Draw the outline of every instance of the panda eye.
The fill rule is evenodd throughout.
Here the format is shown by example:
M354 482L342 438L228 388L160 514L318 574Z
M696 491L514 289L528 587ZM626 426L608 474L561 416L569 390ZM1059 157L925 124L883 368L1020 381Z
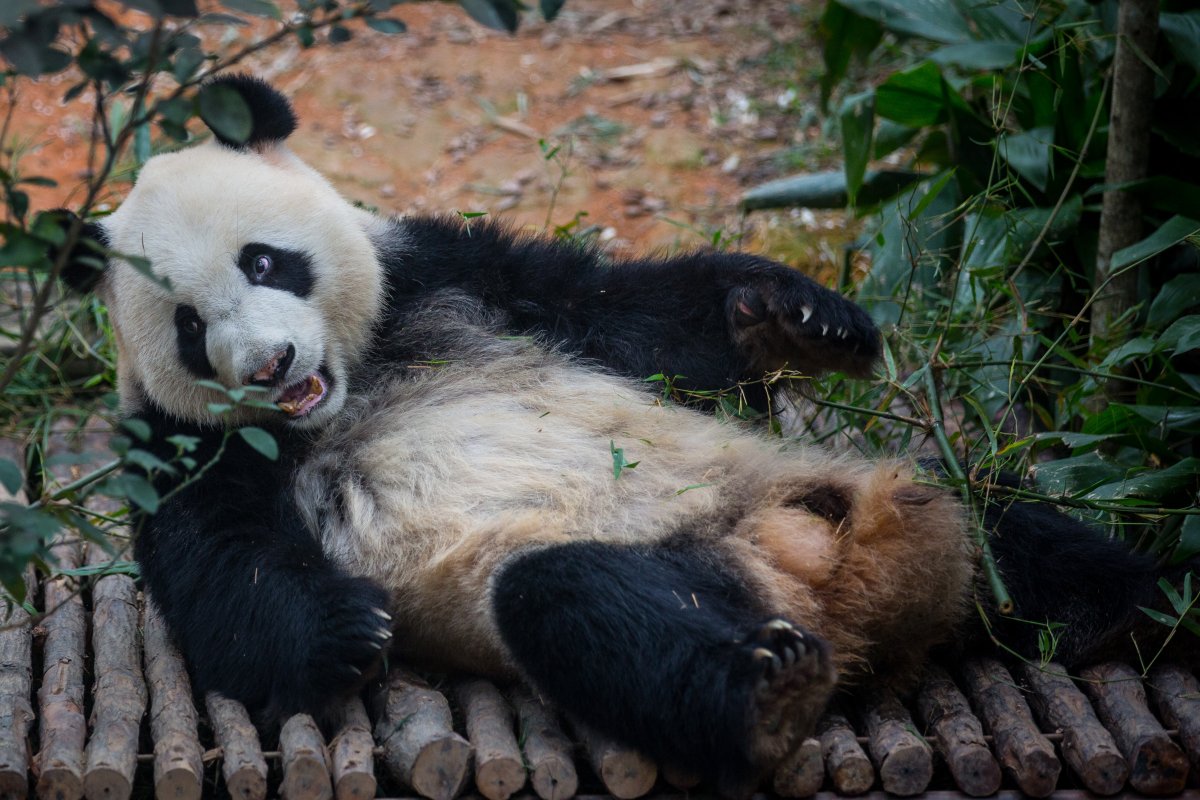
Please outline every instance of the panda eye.
M204 332L205 328L204 324L195 308L187 305L182 305L177 307L176 312L176 326L183 334L189 337L195 337Z
M273 266L272 258L268 255L264 254L260 254L254 258L252 265L254 276L256 280L260 280L266 276L271 270Z

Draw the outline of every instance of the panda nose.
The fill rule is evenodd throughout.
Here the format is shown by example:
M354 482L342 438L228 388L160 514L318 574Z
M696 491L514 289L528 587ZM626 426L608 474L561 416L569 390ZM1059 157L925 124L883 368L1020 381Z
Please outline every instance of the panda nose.
M289 343L285 349L278 352L265 364L261 368L244 380L245 385L274 386L282 382L295 356L295 346Z

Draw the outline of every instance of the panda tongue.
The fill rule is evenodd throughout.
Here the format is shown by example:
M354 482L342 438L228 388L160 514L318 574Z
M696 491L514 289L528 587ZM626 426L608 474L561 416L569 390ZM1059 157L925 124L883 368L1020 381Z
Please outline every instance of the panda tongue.
M287 388L275 404L289 416L298 417L305 415L323 399L327 390L326 384L318 372L309 375L301 381Z

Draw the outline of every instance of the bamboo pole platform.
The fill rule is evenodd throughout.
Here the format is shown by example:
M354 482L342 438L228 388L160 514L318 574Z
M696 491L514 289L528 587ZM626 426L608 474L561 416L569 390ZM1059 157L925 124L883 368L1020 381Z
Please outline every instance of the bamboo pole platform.
M239 800L362 800L373 797L509 800L681 798L712 794L696 777L648 758L558 715L526 687L420 674L393 663L389 673L346 704L342 727L325 731L303 714L287 720L265 741L241 705L218 696L196 697L161 621L128 574L88 575L88 568L127 558L121 530L108 542L87 541L66 531L55 543L56 575L28 575L27 605L0 611L0 800L126 800L131 797L182 800L229 796ZM1126 664L1098 664L1070 675L1055 664L1008 667L991 659L977 658L931 668L910 698L879 691L839 699L807 740L760 786L761 798L916 796L930 798L1097 797L1135 791L1147 796L1200 797L1200 681L1179 664L1157 663L1146 674Z

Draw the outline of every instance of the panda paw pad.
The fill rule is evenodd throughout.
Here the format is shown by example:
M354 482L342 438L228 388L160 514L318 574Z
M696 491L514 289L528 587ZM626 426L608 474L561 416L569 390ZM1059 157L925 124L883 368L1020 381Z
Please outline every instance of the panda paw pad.
M743 640L743 646L749 649L755 683L753 694L751 756L757 763L770 763L786 754L798 738L811 732L833 689L835 678L828 647L824 641L783 619L772 619L759 626Z

